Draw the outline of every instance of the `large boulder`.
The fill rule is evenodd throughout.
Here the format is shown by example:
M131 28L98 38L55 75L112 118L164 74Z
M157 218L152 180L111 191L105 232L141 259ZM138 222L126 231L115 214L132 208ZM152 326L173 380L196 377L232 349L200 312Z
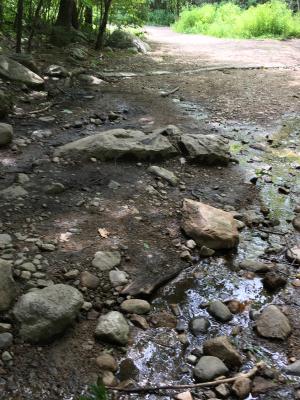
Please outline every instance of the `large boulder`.
M288 319L277 307L273 305L269 305L264 309L262 313L258 318L256 322L256 327L257 331L261 336L272 339L278 339L285 340L291 332L291 327Z
M112 311L104 315L100 316L95 332L95 336L103 341L120 345L125 345L128 343L129 333L129 326L125 318L120 312L116 311Z
M224 362L227 367L231 368L240 367L242 363L242 357L232 345L226 336L221 336L212 339L206 340L203 344L203 352L205 355L214 356L220 359Z
M13 135L13 129L11 125L4 123L0 123L0 147L8 144L12 141Z
M171 157L176 155L177 151L165 136L157 134L151 134L147 135L141 131L120 129L116 129L99 133L67 144L60 147L55 151L54 155L58 157L63 156L71 158L89 159L93 157L102 161L113 160L124 158L130 159L131 158L143 160L151 160L159 158L162 159Z
M218 164L228 164L231 158L228 142L223 138L217 135L213 134L204 135L202 134L186 134L182 135L179 141L179 145L183 152L185 154L195 161L200 163L204 163L209 165Z
M0 259L0 312L7 311L10 307L15 299L16 295L16 285L12 276L12 263L6 260Z
M229 249L237 246L239 242L239 235L236 223L232 215L229 213L203 203L188 199L184 199L183 208L183 220L182 227L186 234L195 240L198 244L215 250L220 249Z
M32 292L27 293L20 298L14 309L14 314L20 325L20 335L23 340L34 343L47 342L51 341L58 335L64 332L74 321L84 301L82 294L75 288L71 286L62 284L57 284Z
M146 53L150 50L150 46L142 40L136 36L128 32L118 29L117 29L110 35L107 41L107 45L114 48L123 49L135 48L138 52L145 53Z
M11 59L3 55L0 55L0 77L8 80L13 81L19 82L27 85L30 87L40 87L44 85L44 80L38 75L29 69L18 62Z

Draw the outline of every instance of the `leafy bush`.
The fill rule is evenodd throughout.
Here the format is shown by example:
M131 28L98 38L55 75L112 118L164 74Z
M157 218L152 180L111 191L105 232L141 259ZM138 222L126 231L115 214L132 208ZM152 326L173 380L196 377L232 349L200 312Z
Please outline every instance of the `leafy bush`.
M148 23L152 25L165 26L170 26L175 20L175 14L167 10L161 9L157 9L148 13Z
M218 4L205 4L201 7L196 7L183 10L178 21L173 25L173 29L178 32L191 33L199 33L219 37L243 38L270 37L284 38L293 37L300 37L300 14L293 14L284 1L276 0L272 0L264 4L260 4L256 6L252 6L245 11L237 5L231 2Z

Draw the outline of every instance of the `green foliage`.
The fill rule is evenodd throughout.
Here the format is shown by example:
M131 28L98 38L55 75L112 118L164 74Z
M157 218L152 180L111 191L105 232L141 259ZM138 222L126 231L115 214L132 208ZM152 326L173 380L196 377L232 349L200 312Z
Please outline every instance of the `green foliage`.
M152 25L165 26L169 26L173 23L175 22L175 15L173 12L163 9L156 9L154 10L149 12L148 15L148 20L147 22Z
M90 389L90 393L86 396L81 396L80 395L79 400L108 400L108 396L107 391L103 383L97 383L96 385L92 385Z
M300 37L300 14L293 14L284 1L276 0L272 0L264 4L260 4L256 6L252 6L246 10L231 2L218 4L205 4L201 7L196 7L183 10L178 21L172 26L177 32L192 33L199 33L218 37L235 38L262 38L273 37L277 38Z
M110 22L118 26L118 27L131 25L136 26L142 26L147 19L148 4L148 0L113 0L110 16Z

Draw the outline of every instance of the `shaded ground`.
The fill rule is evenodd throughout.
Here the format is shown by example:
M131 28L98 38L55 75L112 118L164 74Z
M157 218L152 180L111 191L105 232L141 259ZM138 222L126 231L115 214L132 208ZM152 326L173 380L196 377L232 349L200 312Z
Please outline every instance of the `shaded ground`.
M14 125L16 138L25 139L24 146L19 144L14 150L0 150L0 189L16 181L17 173L24 172L30 177L29 197L23 201L0 205L2 230L12 234L21 233L29 237L40 237L58 242L58 251L42 254L48 262L47 277L57 283L65 281L63 274L72 269L93 271L91 260L96 250L118 248L123 254L122 266L132 277L170 275L186 268L190 264L180 259L181 250L174 246L176 239L184 243L184 238L180 230L180 211L182 199L196 197L217 207L231 206L238 211L253 209L259 213L261 205L267 205L280 220L282 228L292 232L288 237L293 243L297 240L289 219L299 196L299 174L292 164L300 162L298 149L300 100L300 41L259 41L225 40L176 34L165 28L147 28L153 51L147 55L133 55L126 52L104 53L103 60L91 50L89 59L79 64L93 74L105 77L106 83L94 87L62 79L48 84L52 106L48 111L29 116L28 111L40 110L49 99L28 101L28 94L19 90L18 115L12 115L8 121ZM219 132L232 139L232 148L240 162L225 168L186 164L183 168L178 159L162 163L166 167L177 173L186 188L156 186L160 194L154 197L146 191L147 185L156 185L154 178L147 173L148 163L90 163L73 165L53 162L52 153L56 146L97 131L114 127L137 128L147 131L172 123L187 132ZM93 381L98 372L93 360L104 346L94 341L95 318L83 313L74 329L51 345L38 347L21 344L15 336L13 365L3 367L0 380L0 390L3 399L66 399L76 397L86 383ZM271 190L261 181L256 187L248 180L262 164L271 162L268 153L250 146L259 143L267 144L267 136L282 131L286 123L292 126L279 142L278 158L294 143L293 156L284 157L275 175ZM221 264L223 272L205 285L219 288L220 298L224 287L217 282L226 279L228 270L236 259L255 254L259 255L281 238L270 236L266 242L253 238L259 232L246 229L239 253L214 257L207 267ZM270 346L269 351L279 351L283 363L287 356L299 357L297 289L289 287L285 294L273 299L289 305L295 329L291 341L280 346L263 342L262 347ZM85 300L93 303L94 310L98 313L117 308L121 297L111 289L107 276L102 275L100 289L85 292ZM182 302L187 320L190 301L185 299L185 294L193 285L181 289L174 281L153 301L157 310L168 308L170 302ZM42 70L55 59L71 70L78 67L53 48L41 55L35 55ZM25 240L15 240L14 260L21 251L30 260L38 251L34 244ZM109 72L150 72L169 71L168 75L138 76L124 79L103 74ZM47 196L42 189L51 181L62 182L67 190L58 196ZM26 143L34 130L50 128L52 133L51 137ZM263 294L260 286L245 293L249 296L255 292L258 305L272 300ZM278 194L278 186L287 183L291 189L289 196ZM189 74L184 71L212 66L220 69ZM97 231L101 226L110 232L108 239L101 239ZM180 90L165 99L159 95L178 86ZM207 301L213 295L201 285L202 277L199 289ZM37 119L42 115L55 117L54 122L45 123ZM286 262L284 255L271 254L268 259ZM133 337L130 358L138 355ZM112 179L121 185L114 191L108 185ZM102 116L103 121L98 127L90 120ZM111 110L119 116L114 122L109 119ZM174 291L181 292L170 300L167 293ZM21 291L26 289L26 282L19 281ZM114 348L112 352L121 358L123 353ZM99 199L100 207L93 207L94 198ZM292 278L296 272L292 267L287 273ZM195 263L201 274L203 263ZM230 66L250 69L221 69ZM2 320L11 321L11 315L6 315ZM229 288L225 293L238 295ZM186 379L182 374L172 379ZM184 274L178 281L187 282ZM141 365L141 375L147 374ZM197 308L204 299L196 301ZM171 366L177 362L170 358Z

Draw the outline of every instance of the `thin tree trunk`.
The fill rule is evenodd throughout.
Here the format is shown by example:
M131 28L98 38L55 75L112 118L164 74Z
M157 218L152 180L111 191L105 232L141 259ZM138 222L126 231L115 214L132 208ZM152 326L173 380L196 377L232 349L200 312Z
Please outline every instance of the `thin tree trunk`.
M92 25L93 23L93 8L91 7L86 7L85 10L85 14L84 16L85 20L85 24L88 25Z
M0 31L3 27L4 19L4 7L3 0L0 0Z
M28 41L28 47L27 45L28 52L31 52L32 45L32 41L34 36L37 23L43 4L43 0L39 0L32 23L31 30Z
M73 28L78 29L79 29L79 22L77 6L75 0L73 0L72 3L72 24Z
M101 20L100 18L99 29L96 44L96 50L103 49L104 43L104 36L106 29L106 28L108 21L110 9L112 2L112 0L104 0L104 9L103 14Z
M25 0L18 0L17 8L16 23L16 53L21 53L22 49L21 47L22 41L23 20L24 1Z

